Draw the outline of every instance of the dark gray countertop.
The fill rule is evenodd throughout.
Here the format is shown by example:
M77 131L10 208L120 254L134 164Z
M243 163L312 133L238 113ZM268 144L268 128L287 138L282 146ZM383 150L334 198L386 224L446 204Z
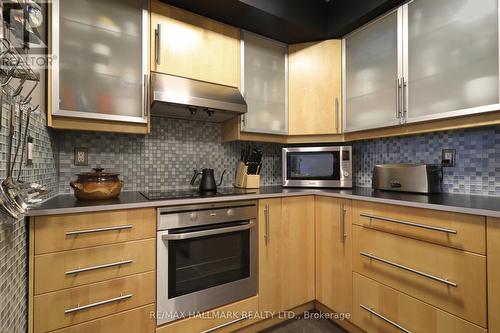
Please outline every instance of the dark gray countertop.
M318 189L284 188L280 186L269 186L254 190L247 190L253 194L243 194L231 196L181 199L149 201L138 192L123 192L118 199L103 201L79 201L71 194L58 195L33 208L28 212L27 216L39 216L125 209L168 206L227 201L250 200L278 197L308 195L318 195L392 204L414 207L456 212L500 218L500 197L442 193L430 195L375 191L370 188L336 189Z

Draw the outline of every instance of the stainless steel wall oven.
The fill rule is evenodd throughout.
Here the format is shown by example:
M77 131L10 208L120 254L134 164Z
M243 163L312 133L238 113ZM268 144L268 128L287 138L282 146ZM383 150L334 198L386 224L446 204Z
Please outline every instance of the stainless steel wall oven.
M239 202L205 204L199 205L158 208L157 257L157 321L158 325L255 295L258 288L257 268L258 264L257 225L257 201L237 201Z

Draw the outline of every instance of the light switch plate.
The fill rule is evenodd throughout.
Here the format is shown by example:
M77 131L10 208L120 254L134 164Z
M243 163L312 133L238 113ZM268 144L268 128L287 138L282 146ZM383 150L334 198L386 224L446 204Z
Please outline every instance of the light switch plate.
M445 167L454 167L456 163L456 150L454 149L443 149L442 152L442 166Z
M34 141L33 137L29 136L28 136L26 140L27 144L26 153L26 165L29 166L33 165L33 157Z
M74 151L74 165L77 166L88 166L88 148L76 147Z

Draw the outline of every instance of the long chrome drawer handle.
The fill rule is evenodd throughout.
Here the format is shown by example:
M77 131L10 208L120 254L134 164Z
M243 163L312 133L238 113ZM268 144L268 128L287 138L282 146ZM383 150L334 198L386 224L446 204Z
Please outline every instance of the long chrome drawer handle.
M77 274L79 273L91 271L101 269L128 264L132 264L133 260L123 260L125 261L120 261L111 263L93 266L83 268L79 268L74 270L72 270L65 272L66 275Z
M367 214L360 214L360 216L367 217L367 218L380 220L388 222L400 224L416 227L441 232L453 234L457 234L456 230L438 227L422 224L406 221L379 216Z
M107 227L103 228L91 229L79 230L66 232L66 236L70 236L84 234L101 232L112 231L128 229L132 229L133 225L118 225L120 226Z
M82 306L80 306L66 310L65 309L65 314L68 314L76 312L95 307L111 303L116 302L130 298L134 295L130 294L126 294L128 295L124 295L114 298L98 302Z
M378 313L372 309L364 305L360 304L360 307L365 310L377 317L388 323L402 331L406 333L411 333L413 332L409 330L400 325L384 316Z
M214 327L207 330L202 331L199 333L208 333L213 332L215 331L231 325L244 320L248 319L247 315L242 317L234 320Z
M194 238L203 237L205 236L221 234L245 230L253 228L255 226L255 222L251 221L249 223L239 226L228 227L201 231L192 232L177 234L170 234L166 233L161 235L163 240L178 240Z
M373 255L369 253L364 252L360 252L360 255L364 256L369 258L389 265L395 267L414 273L421 276L426 277L435 281L440 282L453 287L457 287L458 285L456 283L452 282L447 279L445 279L423 272L414 269L400 264L395 263L379 257Z

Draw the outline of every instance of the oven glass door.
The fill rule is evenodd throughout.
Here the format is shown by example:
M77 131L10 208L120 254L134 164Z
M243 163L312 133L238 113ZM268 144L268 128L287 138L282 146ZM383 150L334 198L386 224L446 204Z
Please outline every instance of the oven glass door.
M169 235L183 235L178 239L168 240L168 299L174 298L220 285L250 277L250 229L238 231L210 234L211 232L228 228L239 229L249 222L237 222L195 227L175 229L169 231ZM197 238L189 235L205 235Z
M288 152L286 157L287 167L287 172L286 176L287 180L330 180L339 181L341 178L341 155L340 151L326 151L322 152Z

